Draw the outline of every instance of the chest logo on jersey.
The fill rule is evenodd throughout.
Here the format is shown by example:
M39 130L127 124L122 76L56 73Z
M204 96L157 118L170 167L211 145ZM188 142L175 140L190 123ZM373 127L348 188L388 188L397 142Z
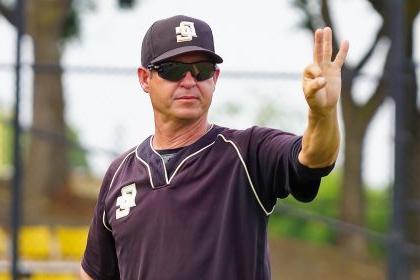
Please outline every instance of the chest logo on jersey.
M121 196L117 197L116 207L120 207L116 209L116 219L119 219L126 216L130 213L130 208L136 206L135 200L136 196L136 188L134 182L133 184L126 186L121 189Z

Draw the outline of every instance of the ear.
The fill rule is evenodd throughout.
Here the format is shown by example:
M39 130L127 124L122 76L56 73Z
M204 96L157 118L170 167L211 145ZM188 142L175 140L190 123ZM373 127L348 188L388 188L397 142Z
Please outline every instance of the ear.
M139 67L137 71L139 81L142 88L144 92L149 93L150 89L150 85L151 73L150 71L143 67Z
M220 74L220 68L217 67L213 76L214 85L216 85L217 82Z

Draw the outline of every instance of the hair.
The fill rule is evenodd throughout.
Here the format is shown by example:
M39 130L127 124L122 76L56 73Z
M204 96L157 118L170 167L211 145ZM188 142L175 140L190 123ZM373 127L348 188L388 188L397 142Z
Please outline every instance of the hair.
M153 77L153 73L157 71L147 69L148 72L149 70L150 74L150 79L154 78Z

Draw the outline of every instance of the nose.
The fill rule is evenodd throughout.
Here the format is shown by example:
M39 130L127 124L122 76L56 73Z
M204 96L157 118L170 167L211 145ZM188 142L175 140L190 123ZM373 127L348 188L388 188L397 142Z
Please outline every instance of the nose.
M195 87L197 83L196 79L192 76L191 72L188 71L182 79L180 85L186 88L191 88Z

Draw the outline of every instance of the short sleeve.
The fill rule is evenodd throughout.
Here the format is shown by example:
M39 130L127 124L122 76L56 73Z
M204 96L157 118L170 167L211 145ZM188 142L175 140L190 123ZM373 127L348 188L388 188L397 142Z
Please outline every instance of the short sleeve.
M334 164L326 167L318 168L310 168L300 163L298 159L298 156L302 148L301 141L302 143L302 137L300 137L292 144L292 148L289 154L289 192L298 200L304 202L310 202L316 197L322 177L326 176L333 170Z
M85 272L91 277L96 280L120 279L114 241L112 234L108 226L106 227L106 221L103 219L105 211L105 200L113 173L110 168L105 175L102 184L97 203L95 207L93 219L89 231L87 243L83 259L81 265Z
M308 202L314 199L318 192L321 177L326 175L332 170L333 166L325 168L309 168L299 163L298 159L298 155L301 149L301 136L279 130L260 127L251 127L248 133L246 146L246 163L248 168L257 193L268 213L276 203L277 198L285 198L291 193L295 199L304 202Z

